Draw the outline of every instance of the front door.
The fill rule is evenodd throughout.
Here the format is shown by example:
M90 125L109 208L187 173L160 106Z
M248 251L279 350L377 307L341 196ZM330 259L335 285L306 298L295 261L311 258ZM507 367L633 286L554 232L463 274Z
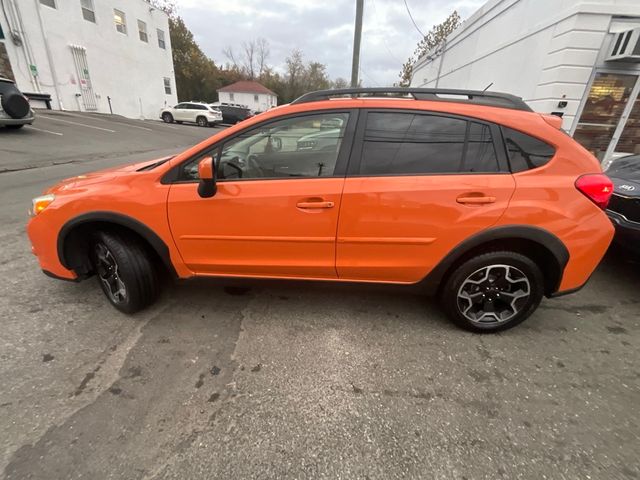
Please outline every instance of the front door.
M173 236L185 264L197 274L281 277L335 278L335 238L344 179L344 168L350 147L354 118L346 111L289 117L253 127L228 140L214 146L181 166L179 181L171 186L168 201L168 215ZM212 198L200 198L197 192L197 162L208 154L217 159L217 193Z
M370 111L366 115L362 138L357 139L344 190L337 236L337 269L340 279L414 283L420 280L450 251L460 242L497 222L504 211L516 186L496 148L497 126L455 117L408 112Z

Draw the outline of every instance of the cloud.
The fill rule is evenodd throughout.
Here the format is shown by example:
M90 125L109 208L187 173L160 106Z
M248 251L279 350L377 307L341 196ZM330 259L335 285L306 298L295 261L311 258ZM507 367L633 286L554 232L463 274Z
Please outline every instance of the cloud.
M224 64L227 60L222 51L229 45L239 52L243 41L264 37L269 41L271 53L269 63L282 72L285 58L293 48L302 49L306 60L324 62L331 77L350 78L355 10L355 0L334 0L322 2L315 0L273 0L269 1L245 0L177 0L178 11L206 54L218 64ZM412 53L421 37L411 22L403 0L365 0L360 68L363 83L367 86L385 86L397 81L402 64ZM421 31L425 33L434 25L444 20L456 8L463 19L469 17L486 0L407 0L413 16Z

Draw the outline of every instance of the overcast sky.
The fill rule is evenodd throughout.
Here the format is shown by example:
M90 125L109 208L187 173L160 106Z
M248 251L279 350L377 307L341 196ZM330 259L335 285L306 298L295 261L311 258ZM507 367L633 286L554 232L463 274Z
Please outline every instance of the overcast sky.
M350 78L355 8L356 0L176 0L179 15L183 18L204 52L218 64L224 64L227 60L223 53L225 46L231 46L239 52L243 41L263 37L269 41L271 53L268 63L281 72L284 60L293 47L301 48L306 61L313 60L326 64L330 77ZM421 37L411 22L403 0L365 0L360 75L365 86L387 86L396 81L402 64L413 51ZM407 0L411 12L421 31L425 33L434 25L444 20L456 8L463 19L467 18L487 0Z

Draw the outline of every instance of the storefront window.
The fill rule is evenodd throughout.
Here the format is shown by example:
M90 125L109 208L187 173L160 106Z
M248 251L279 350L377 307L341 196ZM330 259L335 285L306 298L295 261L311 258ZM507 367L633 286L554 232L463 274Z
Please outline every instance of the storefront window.
M576 130L573 137L602 161L608 148L621 117L623 111L629 99L638 77L633 75L606 73L597 73L590 91Z
M619 140L616 148L616 152L628 153L631 154L640 154L640 96L635 102L622 134Z

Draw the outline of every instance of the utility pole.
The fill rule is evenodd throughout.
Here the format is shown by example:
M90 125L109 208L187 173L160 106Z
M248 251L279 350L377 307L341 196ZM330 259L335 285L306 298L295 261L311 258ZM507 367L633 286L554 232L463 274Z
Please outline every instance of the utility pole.
M356 0L356 13L354 37L352 66L351 85L352 88L357 87L359 82L359 71L360 51L362 28L363 10L364 0Z

